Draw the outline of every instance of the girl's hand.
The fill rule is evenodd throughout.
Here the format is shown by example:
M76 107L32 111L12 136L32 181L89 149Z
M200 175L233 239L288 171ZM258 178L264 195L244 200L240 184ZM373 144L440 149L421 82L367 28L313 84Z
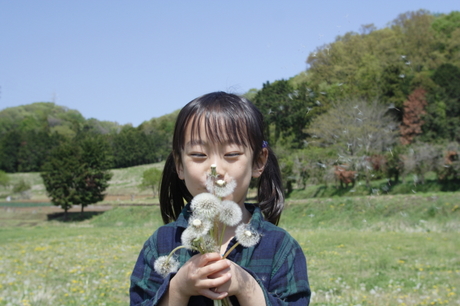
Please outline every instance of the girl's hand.
M230 270L231 278L226 282L222 285L216 288L216 292L227 292L229 296L236 296L241 306L242 305L266 305L264 295L262 290L260 286L254 278L247 271L242 268L237 264L233 262L229 261L230 265ZM221 276L220 272L210 276L212 278Z
M171 281L169 292L170 295L179 295L187 300L192 296L201 295L215 300L218 299L222 299L228 295L227 290L220 290L220 288L231 279L230 266L230 261L222 259L221 255L217 253L208 253L204 254L199 254L194 256L181 267Z

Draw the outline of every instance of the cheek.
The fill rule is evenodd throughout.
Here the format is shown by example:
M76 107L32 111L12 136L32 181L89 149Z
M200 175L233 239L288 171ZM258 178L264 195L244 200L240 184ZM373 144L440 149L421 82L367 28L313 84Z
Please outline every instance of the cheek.
M184 169L184 178L187 188L191 191L190 189L201 189L203 185L204 186L205 186L206 180L206 173L202 171L199 171L199 169L195 169L192 167L188 167Z

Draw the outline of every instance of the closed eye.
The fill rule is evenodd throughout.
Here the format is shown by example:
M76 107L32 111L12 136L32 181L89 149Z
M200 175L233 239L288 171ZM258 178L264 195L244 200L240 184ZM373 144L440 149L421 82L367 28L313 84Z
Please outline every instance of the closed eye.
M242 155L244 153L238 152L233 152L225 154L225 157L231 158L235 158Z
M202 153L197 153L196 152L188 154L193 157L202 158L206 157L206 154Z

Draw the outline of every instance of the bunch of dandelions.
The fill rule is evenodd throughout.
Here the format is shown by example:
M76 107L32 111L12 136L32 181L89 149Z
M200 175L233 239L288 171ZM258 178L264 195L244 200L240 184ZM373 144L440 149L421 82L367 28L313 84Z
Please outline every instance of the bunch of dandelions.
M209 193L202 193L195 196L191 202L191 207L192 213L188 222L188 226L184 231L181 237L182 245L172 250L169 255L160 257L155 261L154 268L156 272L165 277L170 273L175 273L179 268L179 264L173 255L178 249L184 248L202 253L219 252L222 244L226 226L237 227L235 231L235 237L237 241L221 258L226 258L234 248L241 244L243 247L250 247L256 245L260 239L260 234L255 231L249 224L242 223L242 210L238 204L229 200L222 200L233 192L236 186L235 180L231 179L227 182L218 178L216 166L211 164L211 173L207 175L206 188ZM219 232L219 224L223 226Z

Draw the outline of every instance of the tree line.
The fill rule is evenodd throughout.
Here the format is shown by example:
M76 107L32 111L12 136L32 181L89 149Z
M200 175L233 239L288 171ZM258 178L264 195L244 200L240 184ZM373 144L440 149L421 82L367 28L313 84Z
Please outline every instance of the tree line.
M77 110L71 110L53 103L33 103L33 104L10 108L0 111L0 170L10 173L21 172L39 172L48 159L52 151L61 146L71 143L76 139L96 137L107 146L107 154L111 156L111 168L122 168L162 161L169 153L174 122L177 112L158 118L143 122L140 126L134 127L128 124L123 126L113 122L102 122L93 118L85 120Z
M286 191L291 191L294 184L301 187L308 183L326 183L340 177L340 171L351 171L355 179L362 178L368 185L370 180L385 177L394 181L411 173L417 177L416 182L423 182L424 173L434 171L439 179L460 181L459 147L460 130L460 12L437 15L421 10L399 15L388 27L378 30L372 25L363 26L360 33L350 32L336 38L335 42L319 47L307 57L308 70L290 79L264 83L260 90L252 90L246 94L264 114L268 126L266 131L269 141L276 149L280 157Z

